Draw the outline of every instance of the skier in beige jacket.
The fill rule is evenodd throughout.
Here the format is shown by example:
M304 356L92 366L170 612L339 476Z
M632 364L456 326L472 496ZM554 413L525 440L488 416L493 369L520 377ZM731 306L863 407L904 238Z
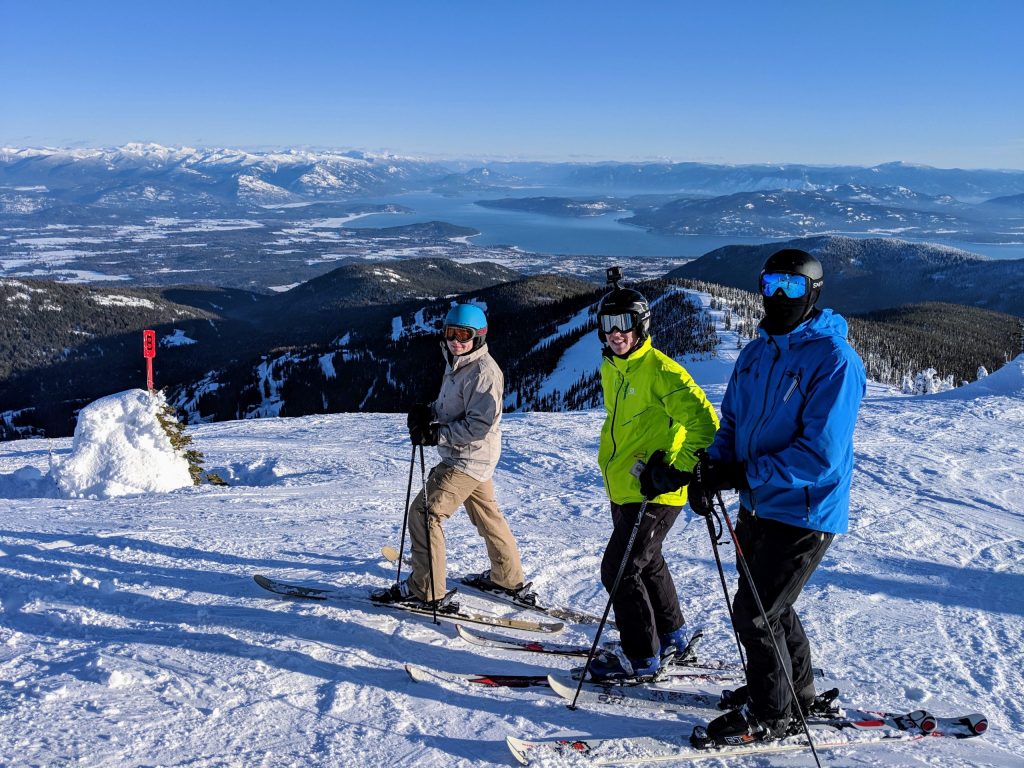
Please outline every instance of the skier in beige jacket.
M462 505L485 542L491 567L479 575L464 577L467 582L489 589L500 589L520 600L531 602L536 599L524 579L518 547L508 524L497 504L492 477L501 453L500 423L504 393L504 375L489 353L486 345L487 319L478 305L458 304L446 315L442 347L447 364L438 398L433 404L416 406L408 416L409 435L414 445L437 446L441 462L431 469L426 484L426 504L421 490L410 508L409 529L411 540L412 571L407 579L373 596L375 600L444 605L451 597L446 588L446 555L443 524Z

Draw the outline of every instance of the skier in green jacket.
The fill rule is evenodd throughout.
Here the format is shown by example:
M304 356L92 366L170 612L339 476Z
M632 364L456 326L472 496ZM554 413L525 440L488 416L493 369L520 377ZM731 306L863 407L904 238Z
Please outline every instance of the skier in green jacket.
M602 584L610 591L623 560L627 561L622 579L612 601L622 649L620 656L596 658L590 666L593 679L651 675L660 668L662 657L685 648L688 638L676 590L662 553L662 544L686 501L689 472L697 461L696 452L712 443L719 421L705 394L681 365L652 346L650 335L650 307L645 297L636 290L618 287L619 271L613 267L608 274L615 287L601 299L598 311L598 334L604 345L601 375L606 416L601 435L598 459L611 505L613 528L601 565ZM648 504L631 553L625 551L644 499ZM630 472L639 459L647 464L638 479Z

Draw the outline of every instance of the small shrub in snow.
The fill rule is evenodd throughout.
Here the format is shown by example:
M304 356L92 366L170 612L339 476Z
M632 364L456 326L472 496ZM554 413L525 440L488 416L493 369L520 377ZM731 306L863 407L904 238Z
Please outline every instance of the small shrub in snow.
M185 432L185 425L178 417L174 409L166 400L162 398L162 403L157 413L157 419L171 443L172 448L188 462L188 469L194 485L198 485L205 481L213 485L228 485L218 474L206 472L204 468L204 454L196 448L190 447L193 439ZM162 392L159 396L163 398Z

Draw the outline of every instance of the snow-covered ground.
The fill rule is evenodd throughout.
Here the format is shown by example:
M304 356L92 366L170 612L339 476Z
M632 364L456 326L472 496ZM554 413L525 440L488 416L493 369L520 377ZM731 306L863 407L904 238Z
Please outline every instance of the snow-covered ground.
M96 499L54 498L45 472L71 451L71 440L0 443L0 766L512 766L505 736L688 734L708 713L649 713L604 707L571 711L550 693L490 690L412 682L402 668L407 662L452 672L539 672L571 662L527 654L485 653L455 637L453 627L372 608L279 601L252 583L255 572L332 585L354 595L389 582L395 569L378 555L381 545L398 543L411 452L401 415L350 414L203 425L191 431L208 464L232 485ZM908 398L874 389L863 405L858 431L851 532L838 538L798 604L821 666L843 682L845 702L893 710L927 708L940 715L985 711L992 727L983 738L960 742L938 739L887 748L822 752L827 766L1024 766L1024 497L1024 359L1018 359L980 383L942 395ZM607 506L595 460L601 412L507 415L497 485L500 500L520 543L526 570L544 599L600 613L606 604L597 571L609 528ZM705 656L736 660L735 648L704 522L681 517L665 546L688 621L706 627ZM462 512L447 527L452 573L485 568L486 553ZM720 359L691 366L718 405L729 363ZM813 766L810 754L738 762L743 765ZM557 639L586 641L592 628L570 626ZM733 551L724 546L728 575L734 584Z

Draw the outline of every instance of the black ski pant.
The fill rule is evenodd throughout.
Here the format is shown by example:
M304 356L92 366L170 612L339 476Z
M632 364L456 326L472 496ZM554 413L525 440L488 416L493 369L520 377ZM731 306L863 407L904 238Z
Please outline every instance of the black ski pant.
M675 586L662 554L662 543L681 511L682 507L648 503L627 564L612 603L624 655L631 659L649 658L658 655L660 647L659 636L679 629L684 622ZM619 505L611 503L613 530L602 559L601 576L603 585L610 593L622 562L641 506L637 503Z
M816 531L758 517L745 509L740 509L736 534L769 623L767 627L754 599L750 583L740 568L738 587L733 604L734 625L747 654L748 702L753 713L764 720L789 717L792 699L787 678L791 675L795 691L802 700L812 697L814 691L810 644L793 605L834 538L834 534ZM783 658L781 665L773 647L773 637Z

